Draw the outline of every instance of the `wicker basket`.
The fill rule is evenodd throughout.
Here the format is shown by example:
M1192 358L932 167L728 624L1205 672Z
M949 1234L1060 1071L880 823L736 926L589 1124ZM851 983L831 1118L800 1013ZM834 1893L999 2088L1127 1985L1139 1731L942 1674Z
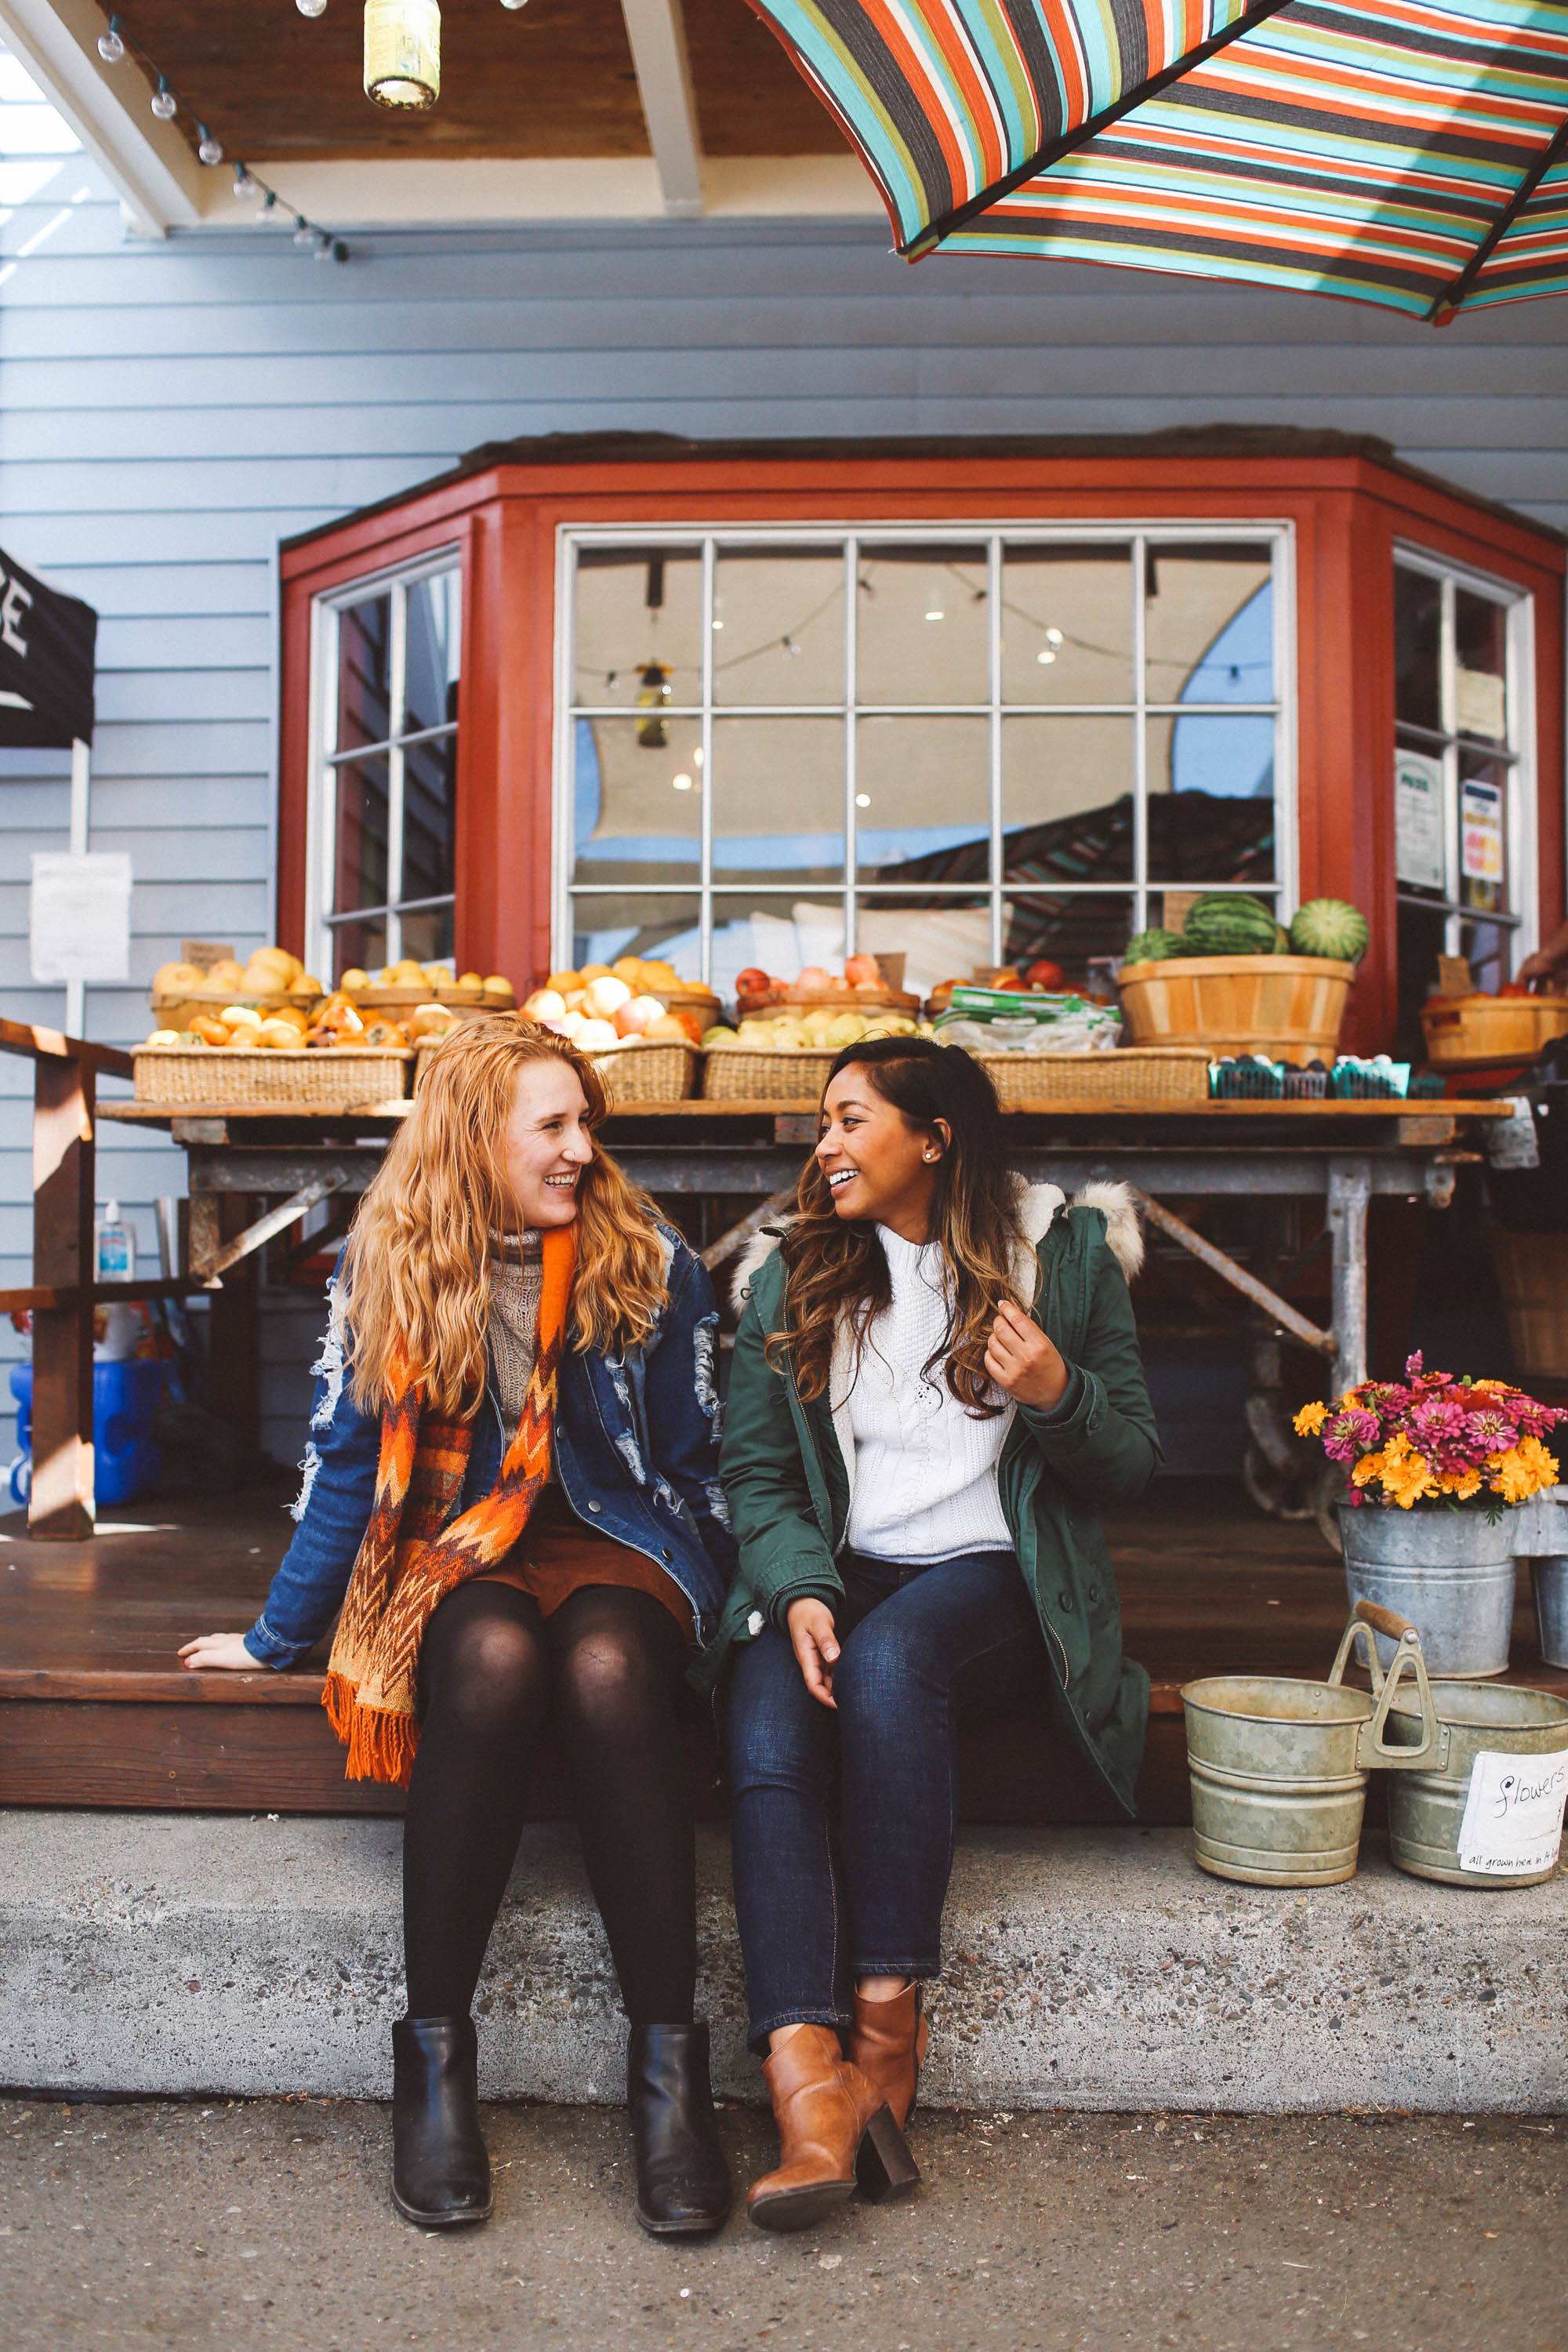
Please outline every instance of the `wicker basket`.
M422 1004L437 1003L460 1013L516 1009L515 996L450 982L422 989L411 986L372 986L353 993L350 999L357 1010L397 1013L409 1011Z
M1299 1063L1316 1058L1333 1063L1355 967L1347 961L1286 955L1168 959L1125 965L1118 974L1122 1010L1132 1046L1202 1045L1212 1057L1258 1052Z
M660 1042L626 1046L590 1057L609 1095L612 1108L623 1110L642 1104L684 1100L699 1093L700 1049L691 1045Z
M348 1110L405 1097L413 1056L407 1050L361 1047L264 1048L141 1046L133 1052L135 1100L175 1108Z
M1136 1047L1075 1054L977 1054L973 1057L988 1074L1005 1108L1022 1108L1069 1101L1085 1101L1203 1104L1208 1097L1208 1050L1201 1045L1142 1049Z
M1530 1062L1551 1040L1568 1032L1568 995L1496 997L1479 994L1455 998L1434 998L1422 1007L1421 1017L1428 1059L1436 1069L1458 1070Z
M879 1013L896 1012L914 1017L921 1012L921 999L917 993L897 991L889 987L866 988L841 985L814 992L785 991L780 994L763 997L742 996L737 998L739 1018L771 1017L783 1013L802 1014L816 1011L835 1013L856 1013L873 1017Z
M723 1101L818 1102L838 1049L784 1048L774 1051L715 1045L705 1052L702 1093L706 1099Z
M259 995L210 988L189 990L175 995L153 993L150 1003L158 1025L175 1030L187 1030L194 1017L203 1014L216 1015L228 1005L245 1005L264 1014L289 1006L309 1013L324 1000L316 991L277 992Z

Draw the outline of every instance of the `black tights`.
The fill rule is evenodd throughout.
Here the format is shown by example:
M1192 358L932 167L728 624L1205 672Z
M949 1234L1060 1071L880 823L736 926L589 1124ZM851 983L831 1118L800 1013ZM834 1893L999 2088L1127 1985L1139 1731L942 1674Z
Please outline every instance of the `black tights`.
M467 2014L525 1820L528 1769L552 1702L572 1773L587 1874L606 1931L626 2009L633 2023L684 2023L693 2017L695 1967L695 1874L691 1800L675 1705L687 1648L672 1613L647 1593L608 1586L581 1587L545 1621L532 1597L507 1584L479 1578L462 1584L438 1604L424 1637L420 1659L422 1731L409 1790L404 1844L404 1906L408 2013L422 2017Z

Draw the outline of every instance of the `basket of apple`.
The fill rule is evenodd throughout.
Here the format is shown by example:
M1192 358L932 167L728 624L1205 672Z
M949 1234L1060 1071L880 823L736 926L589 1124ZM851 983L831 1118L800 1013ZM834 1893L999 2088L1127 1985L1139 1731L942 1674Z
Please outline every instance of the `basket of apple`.
M904 957L901 953L882 958L863 952L847 958L840 976L822 966L806 966L789 982L753 967L742 971L735 982L739 1019L822 1011L871 1013L887 1012L915 1016L921 1011L920 998L902 990Z
M721 1008L713 993L679 981L672 968L657 961L626 957L614 967L594 964L553 973L523 1001L522 1013L563 1036L593 1061L617 1104L683 1100L696 1092L701 1036Z

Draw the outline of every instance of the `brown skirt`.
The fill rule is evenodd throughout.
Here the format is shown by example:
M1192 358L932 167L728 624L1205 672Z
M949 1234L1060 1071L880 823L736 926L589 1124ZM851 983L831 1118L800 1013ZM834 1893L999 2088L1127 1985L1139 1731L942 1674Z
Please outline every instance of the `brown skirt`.
M540 1498L521 1537L500 1565L486 1573L491 1580L502 1580L531 1596L546 1620L581 1586L610 1586L647 1592L670 1611L688 1643L695 1638L690 1605L675 1581L645 1554L586 1526L577 1517L559 1488L552 1486Z

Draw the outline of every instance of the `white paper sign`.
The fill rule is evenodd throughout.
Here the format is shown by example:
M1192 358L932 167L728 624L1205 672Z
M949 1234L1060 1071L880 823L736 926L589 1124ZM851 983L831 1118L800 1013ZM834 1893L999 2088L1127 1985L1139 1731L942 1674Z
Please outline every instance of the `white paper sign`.
M1395 752L1395 788L1396 874L1398 881L1435 890L1445 889L1447 879L1443 836L1443 771L1440 760L1419 752L1402 750Z
M34 854L30 901L30 957L32 979L41 984L77 981L122 981L128 979L132 871L130 856L123 853Z
M1562 1844L1565 1801L1568 1797L1568 1753L1531 1756L1481 1750L1474 1759L1460 1836L1459 1860L1462 1869L1500 1876L1526 1875L1550 1871L1556 1865Z
M1460 667L1457 674L1457 720L1459 732L1500 740L1505 734L1505 687L1503 678L1489 672L1475 671Z
M1461 793L1461 870L1465 877L1497 885L1503 878L1503 832L1502 793L1499 786L1472 779L1463 783Z

